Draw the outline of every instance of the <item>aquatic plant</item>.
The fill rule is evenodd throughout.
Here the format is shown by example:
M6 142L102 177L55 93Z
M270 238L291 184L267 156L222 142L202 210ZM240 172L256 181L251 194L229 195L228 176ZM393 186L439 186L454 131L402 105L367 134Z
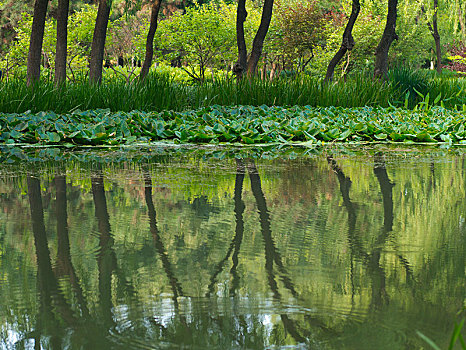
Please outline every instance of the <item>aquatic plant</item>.
M301 107L233 106L227 107L216 105L182 112L171 111L151 112L134 111L113 113L109 110L76 111L66 114L50 112L11 114L0 114L0 142L7 144L24 143L28 144L107 145L164 140L172 140L179 143L218 143L222 142L247 144L276 143L288 144L298 142L316 143L323 142L359 142L363 141L424 142L466 143L465 116L464 111L449 110L441 107L436 107L414 111L391 107L387 108L373 107L351 108L333 107L319 108L308 106Z

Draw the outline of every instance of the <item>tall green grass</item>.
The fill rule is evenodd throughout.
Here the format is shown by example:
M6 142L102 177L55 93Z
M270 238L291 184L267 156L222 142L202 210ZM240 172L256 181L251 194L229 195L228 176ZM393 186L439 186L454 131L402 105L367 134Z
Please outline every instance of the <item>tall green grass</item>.
M77 109L84 110L103 108L118 111L144 110L149 111L171 110L180 111L212 105L244 105L291 106L296 105L353 107L376 106L386 107L392 105L403 106L408 100L407 107L413 107L429 93L432 101L440 94L438 101L443 101L446 107L466 104L466 84L464 79L452 78L437 78L421 72L405 70L390 71L388 82L373 80L370 75L362 73L351 76L347 80L326 84L321 79L304 76L293 78L282 78L271 81L253 80L244 79L239 83L231 79L224 79L197 85L190 85L177 82L163 74L153 74L143 82L136 81L127 85L124 79L108 79L100 85L84 83L70 83L57 87L50 81L45 81L33 87L27 87L23 80L18 79L0 83L0 112L11 113L21 113L28 110L35 112L42 111L54 111L58 113L66 113Z

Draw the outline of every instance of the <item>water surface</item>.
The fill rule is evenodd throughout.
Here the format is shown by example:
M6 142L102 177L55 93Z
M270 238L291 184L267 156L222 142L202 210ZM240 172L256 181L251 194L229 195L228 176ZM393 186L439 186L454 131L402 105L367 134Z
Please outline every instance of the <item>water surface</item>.
M422 332L442 347L447 347L457 314L465 305L466 162L462 151L411 149L367 149L338 152L328 149L313 155L296 150L291 156L274 158L214 157L193 151L159 152L141 162L77 160L0 165L0 348L89 349L162 349L166 348L219 349L307 348L318 349L412 349L429 348L416 332Z

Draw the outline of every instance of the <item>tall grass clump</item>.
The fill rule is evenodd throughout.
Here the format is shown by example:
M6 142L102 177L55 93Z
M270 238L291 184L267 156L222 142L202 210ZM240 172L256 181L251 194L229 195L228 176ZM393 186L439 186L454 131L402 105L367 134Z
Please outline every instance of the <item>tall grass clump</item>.
M451 108L462 107L466 102L466 79L449 74L439 75L435 72L427 70L415 70L403 67L397 67L389 71L388 76L388 82L392 85L391 100L392 104L405 107L411 109L420 103L425 103L427 98L430 102L435 101L447 108Z
M167 109L180 110L191 107L190 101L193 100L191 87L172 82L166 75L154 75L149 77L143 82L136 81L128 84L122 79L112 79L101 84L77 83L70 83L60 86L56 86L50 81L43 81L31 87L27 87L23 80L12 80L0 85L0 111L8 113L19 113L29 110L33 112L44 111L54 111L58 113L67 113L78 109L82 110L97 109L109 109L113 111L130 111L135 109L144 110L162 110Z
M283 106L304 105L325 107L330 106L352 107L373 106L377 105L385 107L389 105L390 85L375 81L363 75L359 75L345 82L326 83L321 79L308 77L286 78L280 78L272 81L256 79L251 81L246 79L238 82L232 80L211 82L197 87L198 107L214 104L221 105L252 105Z
M273 80L245 79L238 82L234 79L228 78L219 79L198 84L190 84L178 81L166 74L154 73L141 82L137 80L130 83L120 77L107 77L101 85L84 82L71 82L57 87L49 80L45 80L33 87L27 87L23 79L12 79L7 82L0 82L0 112L9 113L52 111L59 113L67 113L75 110L108 109L115 112L136 110L153 111L171 110L180 111L213 105L290 106L321 106L357 107L372 106L387 107L391 105L408 108L412 108L421 103L425 105L441 104L448 108L462 107L466 102L466 80L461 78L432 76L425 72L400 68L390 71L386 81L373 80L370 74L360 73L349 76L346 80L327 83L319 78L302 75L295 77L281 77Z

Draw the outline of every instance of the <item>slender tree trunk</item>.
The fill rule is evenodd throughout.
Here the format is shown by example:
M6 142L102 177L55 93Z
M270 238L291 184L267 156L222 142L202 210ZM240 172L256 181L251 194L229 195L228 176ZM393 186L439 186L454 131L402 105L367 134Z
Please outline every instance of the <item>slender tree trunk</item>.
M265 54L264 56L264 64L261 71L261 80L266 80L267 74L267 58Z
M32 24L30 41L28 57L27 68L27 82L28 86L40 79L40 67L42 52L42 47L45 28L46 12L47 12L48 0L36 0L34 7L33 23Z
M150 67L151 66L154 52L154 44L153 44L156 31L157 27L157 21L160 8L162 0L154 0L152 4L150 25L149 30L147 37L146 44L146 50L144 62L140 74L140 80L144 80L147 75L148 75Z
M67 47L67 28L68 20L69 4L69 0L58 0L57 23L57 36L56 47L55 70L55 75L54 79L56 85L66 80Z
M248 61L247 68L248 73L248 77L251 78L255 75L260 57L262 53L263 45L266 36L269 28L272 16L273 4L274 0L264 0L264 3L262 12L261 21L258 30L254 39L251 54Z
M343 35L341 47L340 48L330 62L328 66L325 78L325 81L331 81L333 78L335 69L338 64L344 56L348 50L352 50L355 44L354 39L352 35L352 31L360 11L360 4L359 0L353 0L352 5L352 11Z
M442 74L441 57L441 49L440 36L438 30L437 20L438 4L438 0L434 0L434 13L432 21L432 25L428 19L427 24L427 25L432 36L433 36L435 43L436 49L437 63L436 67L438 74ZM424 15L426 15L426 11L424 7L425 6L421 6L421 11L422 11Z
M98 10L94 31L92 44L91 48L90 67L89 76L90 82L95 82L100 83L102 79L103 62L105 43L107 29L110 12L110 5L107 0L100 0Z
M438 74L442 74L441 55L441 49L440 36L438 30L437 18L438 8L438 0L434 0L434 7L433 24L432 33L435 43L436 47L437 63L437 70Z
M458 17L460 25L461 36L463 41L465 40L466 36L466 29L465 20L463 12L461 2L458 6Z
M247 51L244 34L244 23L247 17L247 13L245 5L246 0L238 0L237 14L236 25L236 31L238 51L238 62L234 65L233 71L236 75L239 80L242 77L247 68Z
M388 9L387 20L385 28L381 39L375 53L376 57L374 73L374 77L380 78L386 75L388 71L388 53L391 45L393 41L398 39L396 32L397 8L398 0L388 0Z
M277 71L278 63L274 61L273 63L272 61L271 72L270 70L269 80L272 81L274 79L276 71Z

